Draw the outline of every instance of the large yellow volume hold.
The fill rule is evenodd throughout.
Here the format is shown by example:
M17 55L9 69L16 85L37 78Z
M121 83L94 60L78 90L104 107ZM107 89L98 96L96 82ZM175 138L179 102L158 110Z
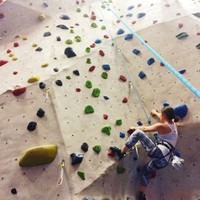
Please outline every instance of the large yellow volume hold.
M26 150L20 159L19 164L22 167L29 167L36 166L40 165L47 164L51 163L55 158L56 157L58 148L57 145L52 144L52 145L39 146L31 148L27 150Z

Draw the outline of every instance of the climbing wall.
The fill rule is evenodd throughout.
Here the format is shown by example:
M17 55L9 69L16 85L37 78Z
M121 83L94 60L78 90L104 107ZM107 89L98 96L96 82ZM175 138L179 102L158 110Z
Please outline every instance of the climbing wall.
M139 144L127 157L120 161L107 155L110 146L116 146L121 147L127 139L126 131L131 126L146 125L157 122L148 115L153 108L160 109L167 104L179 110L182 106L187 108L186 113L179 122L179 138L177 146L177 150L185 160L185 164L181 170L177 171L170 166L158 172L156 179L151 181L146 193L148 199L183 200L193 199L200 199L199 184L199 126L199 77L200 71L199 66L200 30L199 26L200 12L200 4L198 0L194 1L150 0L143 2L127 0L123 2L116 0L110 1L86 0L79 1L63 0L55 1L7 0L0 5L0 101L2 121L0 128L0 164L1 187L0 194L2 200L21 199L66 199L75 200L86 199L101 200L106 199L115 200L134 199L138 186L141 168L148 160L146 154ZM57 145L58 151L56 156L52 163L34 167L19 167L19 161L24 151L30 148L51 144ZM82 162L72 165L71 154L82 155ZM39 108L46 112L42 118L37 115ZM82 143L88 143L88 152L81 149ZM28 128L29 123L35 123L36 127ZM62 185L58 182L63 177Z

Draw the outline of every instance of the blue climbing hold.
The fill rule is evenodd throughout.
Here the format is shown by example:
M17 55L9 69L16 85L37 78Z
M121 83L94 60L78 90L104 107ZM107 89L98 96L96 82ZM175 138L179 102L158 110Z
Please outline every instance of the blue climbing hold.
M132 49L134 50L132 52L136 55L140 54L140 50L136 49Z
M134 15L130 13L129 13L125 16L128 17L132 17Z
M144 124L140 121L137 122L138 126L142 126Z
M186 69L181 70L179 72L180 74L184 74L186 71Z
M138 159L137 156L134 156L133 159L135 161Z
M163 102L163 107L169 106L169 103L167 102Z
M130 6L129 5L128 10L132 10L134 7L135 6Z
M137 18L141 18L145 16L147 14L143 13L138 13Z
M138 75L141 79L142 79L146 77L146 74L142 71L140 71Z
M131 40L133 38L133 34L129 34L125 35L125 38L123 39L127 40Z
M184 104L180 104L182 105L178 105L173 108L175 112L175 116L176 115L180 118L182 119L183 118L187 115L188 109L186 105Z
M117 32L117 35L120 35L124 33L125 31L123 29L119 29Z
M119 133L120 138L124 138L125 136L126 135L122 132Z
M96 39L95 42L97 44L99 44L103 41L100 39Z
M154 58L149 58L151 59L147 60L147 64L150 65L154 63L155 62Z
M111 69L109 64L103 64L102 67L104 70L109 71Z

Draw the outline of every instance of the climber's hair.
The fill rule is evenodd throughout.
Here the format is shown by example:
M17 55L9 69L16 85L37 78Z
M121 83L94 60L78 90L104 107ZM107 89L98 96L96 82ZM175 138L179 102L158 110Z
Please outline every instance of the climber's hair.
M162 108L161 112L165 114L169 121L170 120L176 122L180 121L179 120L179 117L175 115L175 112L173 108L169 106L166 106Z

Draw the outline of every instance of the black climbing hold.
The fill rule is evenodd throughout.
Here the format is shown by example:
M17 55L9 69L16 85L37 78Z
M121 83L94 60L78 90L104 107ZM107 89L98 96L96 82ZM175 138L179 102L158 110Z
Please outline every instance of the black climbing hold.
M74 70L73 73L75 75L79 76L80 74L78 70Z
M46 87L45 83L41 82L39 84L40 89L44 89Z
M82 162L84 155L83 153L72 153L70 156L72 160L71 163L72 165L79 164Z
M33 121L32 121L28 124L27 129L30 131L34 131L36 129L37 125L37 123Z
M71 47L67 47L64 52L64 54L69 58L77 56L76 55L72 49Z
M197 12L193 14L195 16L199 18L200 18L200 12Z
M135 48L132 52L136 55L140 54L140 50L136 49Z
M68 29L68 27L62 24L58 25L56 27L66 30Z
M140 71L138 75L141 79L142 79L146 77L146 74L142 71Z
M108 100L110 98L107 96L103 96L105 100Z
M40 47L39 47L34 51L41 51L44 50Z
M81 149L85 152L87 152L89 148L89 145L85 142L81 145Z
M60 70L57 68L52 69L55 71L53 72L58 72Z
M155 62L154 58L149 58L151 59L147 60L147 64L150 65L154 63Z
M60 86L64 85L63 84L61 80L56 80L55 84L56 82L56 85Z
M42 108L38 108L40 109L37 111L37 116L41 118L44 116L45 112Z
M16 188L12 188L11 191L12 194L17 194L17 192Z
M57 36L56 40L59 41L61 41L61 37L59 36Z
M45 32L43 35L43 37L46 37L51 36L51 33L49 32Z

